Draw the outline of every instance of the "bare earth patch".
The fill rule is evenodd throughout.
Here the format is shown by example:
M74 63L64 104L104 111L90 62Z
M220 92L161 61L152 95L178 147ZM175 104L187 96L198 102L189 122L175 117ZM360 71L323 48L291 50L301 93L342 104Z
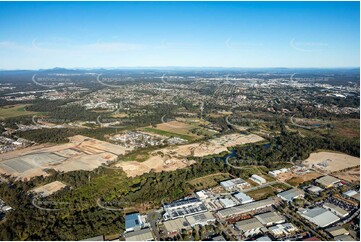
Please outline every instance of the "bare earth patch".
M168 171L173 171L180 168L184 168L196 162L193 160L173 158L167 158L157 155L158 156L153 156L143 162L139 162L135 161L124 162L117 164L117 167L121 167L127 175L129 177L133 177L141 175L145 173L149 173L151 171L157 172Z
M360 182L360 166L356 166L358 167L355 167L348 169L344 171L337 171L339 172L332 173L332 175L340 179L350 182Z
M299 175L293 174L292 178L288 179L287 181L290 185L297 186L307 181L309 181L318 178L322 176L323 175L317 172L309 172L302 175Z
M203 157L209 155L218 154L229 150L227 148L239 145L258 142L263 140L263 138L257 135L253 134L248 135L236 134L229 134L231 135L226 135L216 138L210 140L206 142L193 143L193 144L177 146L178 147L170 147L158 150L152 153L158 153L160 152L166 155L182 157L192 156L197 157Z
M63 183L59 181L56 181L49 183L45 185L35 188L30 191L32 191L39 194L42 194L43 197L46 197L66 187L67 186Z
M59 171L92 170L105 163L116 160L119 155L126 153L127 149L124 147L84 136L77 135L69 138L70 142L65 144L57 145L40 145L27 148L20 151L8 152L0 155L0 174L3 173L16 177L20 179L29 178L42 175L47 176L46 169L54 169Z
M221 153L229 150L226 148L238 145L260 141L264 138L253 134L248 135L234 134L226 135L221 137L212 139L206 142L202 142L185 145L174 146L156 150L150 153L150 158L143 162L132 161L119 163L116 167L122 167L127 176L132 177L150 172L152 170L156 172L167 171L171 171L188 166L194 163L195 161L186 159L190 156L199 157Z
M310 154L309 158L308 158L302 163L305 165L311 168L315 168L324 171L329 172L333 172L360 165L360 158L348 155L343 153L327 152L316 152Z

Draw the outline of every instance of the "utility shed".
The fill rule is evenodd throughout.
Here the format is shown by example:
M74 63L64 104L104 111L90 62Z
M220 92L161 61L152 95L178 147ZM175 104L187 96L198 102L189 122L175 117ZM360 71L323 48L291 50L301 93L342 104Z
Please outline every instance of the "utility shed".
M281 215L275 212L269 212L261 214L260 214L254 217L257 218L263 225L268 226L270 226L274 224L278 224L283 223L285 222L285 218Z
M346 229L340 226L336 226L331 228L326 229L326 231L334 237L341 235L348 235L349 233Z
M143 229L131 232L125 233L124 236L126 241L150 241L154 240L153 234L149 228L144 228L146 229Z

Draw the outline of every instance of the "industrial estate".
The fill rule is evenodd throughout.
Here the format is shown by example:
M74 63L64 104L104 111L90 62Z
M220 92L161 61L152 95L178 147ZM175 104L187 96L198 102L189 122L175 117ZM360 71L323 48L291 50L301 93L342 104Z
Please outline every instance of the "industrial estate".
M29 213L40 222L49 214L49 222L62 221L60 232L55 232L59 225L52 225L48 239L98 240L124 240L128 241L151 240L357 240L359 236L360 180L358 82L358 76L351 73L346 84L333 83L334 79L299 77L277 74L268 73L267 80L262 78L263 72L252 75L240 72L231 76L212 74L175 74L165 82L159 71L150 71L146 79L127 83L120 82L121 87L111 87L98 82L97 75L79 74L73 76L67 73L71 70L63 70L56 74L73 78L70 86L60 86L53 89L32 83L39 97L10 82L3 84L2 129L0 163L1 183L1 224L4 238L35 239L37 235L46 236L40 231L17 232L11 224L19 219L20 214ZM81 210L87 221L73 227L73 222L59 217L78 217ZM346 107L328 106L325 102L330 99L348 103ZM24 78L24 85L29 85L29 79ZM95 223L93 230L84 229ZM7 80L14 72L3 76ZM92 85L99 85L94 91ZM50 78L46 85L53 83Z
M360 241L360 3L356 1L286 2L189 1L181 2L112 2L0 2L0 241Z

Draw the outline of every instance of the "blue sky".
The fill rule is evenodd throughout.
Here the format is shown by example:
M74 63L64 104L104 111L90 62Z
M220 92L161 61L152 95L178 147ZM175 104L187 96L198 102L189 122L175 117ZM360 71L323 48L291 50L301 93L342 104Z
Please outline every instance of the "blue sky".
M0 2L0 69L31 69L61 67L85 67L89 68L98 67L175 66L218 67L358 67L360 63L360 10L359 2L33 2Z

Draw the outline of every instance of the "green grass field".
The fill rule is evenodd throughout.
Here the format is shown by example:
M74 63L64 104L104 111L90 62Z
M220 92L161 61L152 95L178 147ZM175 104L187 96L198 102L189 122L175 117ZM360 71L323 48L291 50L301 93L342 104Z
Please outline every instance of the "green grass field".
M142 162L146 160L150 157L149 153L155 150L160 148L156 147L148 147L150 148L145 148L138 150L133 151L120 158L120 160L125 161L135 161Z
M260 200L265 199L271 196L275 195L275 192L273 188L271 187L264 187L262 188L248 192L245 193L255 200Z
M198 138L194 137L188 135L175 133L162 130L154 128L149 127L145 127L141 129L148 132L156 133L155 134L163 135L169 137L177 137L188 140L189 141L193 141L197 139Z
M0 119L3 119L16 117L20 116L33 115L37 114L37 112L27 111L25 110L26 104L23 104L19 105L14 105L2 107L0 109Z
M205 189L216 186L222 181L227 180L231 178L229 174L227 173L217 173L213 174L201 177L188 181L189 184L196 190L200 190Z

